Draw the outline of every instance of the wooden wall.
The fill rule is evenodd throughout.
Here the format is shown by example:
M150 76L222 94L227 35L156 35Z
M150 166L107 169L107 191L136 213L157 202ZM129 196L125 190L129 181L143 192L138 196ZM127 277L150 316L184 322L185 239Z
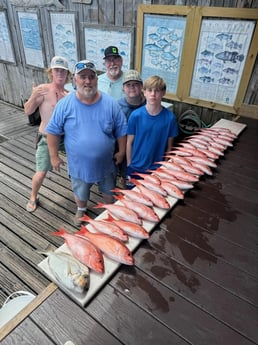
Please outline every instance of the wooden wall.
M42 32L42 37L44 44L45 68L49 65L50 61L54 54L54 49L50 34L51 28L49 21L49 11L56 11L57 8L50 4L59 3L63 6L62 12L75 12L77 20L76 27L79 59L85 58L85 44L84 39L83 24L93 24L102 26L127 27L133 28L136 34L137 8L139 4L177 5L200 6L252 8L258 8L258 0L200 0L191 1L176 0L174 1L166 0L93 0L87 5L85 0L40 0L36 1L30 0L0 0L0 10L6 10L16 60L15 64L0 60L0 99L17 106L22 106L24 100L28 98L31 92L32 80L37 84L47 81L45 73L43 68L38 68L26 65L19 32L19 26L17 22L17 11L35 11L35 8L29 8L25 6L26 3L37 4L36 10L40 13ZM258 118L257 112L258 98L258 64L256 58L256 63L252 75L245 97L241 115ZM211 123L222 117L227 118L232 118L231 114L221 112L174 101L174 111L178 117L186 110L190 109L195 110L205 123ZM134 65L134 55L132 58L132 68ZM134 45L136 45L136 37L134 34Z

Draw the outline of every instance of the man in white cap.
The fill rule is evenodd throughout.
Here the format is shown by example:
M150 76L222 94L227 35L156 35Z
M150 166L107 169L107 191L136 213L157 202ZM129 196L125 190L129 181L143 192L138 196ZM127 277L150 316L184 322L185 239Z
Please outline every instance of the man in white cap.
M122 57L119 53L118 48L114 46L110 46L105 49L104 54L104 58L106 68L106 72L98 76L98 86L99 90L106 93L110 95L117 100L123 97L123 89L122 91L123 83L123 74L122 67L123 61Z
M39 128L37 139L36 162L36 171L32 179L32 189L29 201L26 206L26 210L29 212L34 212L38 205L38 200L37 196L41 186L48 171L52 170L47 144L45 128L51 117L54 109L58 101L68 93L63 86L69 81L71 74L68 67L68 61L64 58L60 56L54 56L50 65L46 72L51 83L45 84L41 84L37 86L33 84L32 89L32 93L29 99L24 105L24 110L26 115L31 115L38 107L40 113L41 121Z
M98 90L98 79L95 65L87 59L79 62L75 65L74 76L74 80L76 87L76 91L71 93L59 102L46 129L51 162L54 168L58 171L63 162L58 153L58 147L61 134L64 133L64 141L68 167L68 172L71 180L74 197L77 207L74 222L75 226L80 226L81 222L80 218L86 213L88 200L90 195L90 190L93 184L97 183L101 192L102 192L105 203L112 203L114 200L112 191L115 187L116 177L116 165L121 163L125 156L127 123L125 116L114 98ZM114 154L116 140L118 144L118 151Z

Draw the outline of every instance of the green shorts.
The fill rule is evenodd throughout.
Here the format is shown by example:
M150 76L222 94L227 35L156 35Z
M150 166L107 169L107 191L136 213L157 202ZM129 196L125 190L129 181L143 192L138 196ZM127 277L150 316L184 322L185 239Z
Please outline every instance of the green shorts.
M46 172L47 171L51 171L52 169L48 147L47 142L47 138L44 136L43 135L37 145L36 156L36 171L42 171Z
M42 136L40 140L37 144L36 157L36 171L45 171L43 172L52 171L53 169L53 167L52 167L49 153L46 136ZM59 149L60 151L64 151L64 147L63 138L61 138L60 143Z

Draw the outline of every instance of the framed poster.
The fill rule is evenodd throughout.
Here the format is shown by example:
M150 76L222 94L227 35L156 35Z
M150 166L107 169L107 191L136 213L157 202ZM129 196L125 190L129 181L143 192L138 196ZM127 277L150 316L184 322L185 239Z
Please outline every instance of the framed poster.
M253 36L255 25L255 21L240 20L234 19L230 20L212 19L204 19L202 21L192 80L190 92L190 97L195 98L200 98L204 100L212 101L233 106L235 102L249 49L251 40Z
M141 74L144 81L148 76L157 74L165 80L167 85L167 92L175 94L177 90L182 52L184 40L186 24L186 16L176 16L172 17L161 15L156 15L146 14L144 18L142 61L142 65Z
M10 33L9 28L7 24L7 19L6 14L4 11L0 11L0 60L4 60L6 61L15 63L14 53L13 52L13 48L10 37Z
M136 60L136 67L140 72L144 79L150 75L157 74L164 78L167 84L166 98L190 104L201 106L235 114L240 113L242 105L258 52L258 13L258 9L185 6L177 6L159 5L155 6L139 5L138 10Z
M112 28L108 27L99 29L99 27L94 26L84 27L86 58L91 61L96 65L97 70L101 71L105 71L105 67L103 58L104 56L104 51L107 46L115 45L118 48L119 52L123 59L123 69L127 70L131 68L132 55L131 51L133 46L133 28L118 28L120 27Z
M44 64L42 50L42 46L39 28L39 23L37 13L23 12L18 12L18 18L20 29L25 57L26 63L33 66L37 67L44 68Z
M75 17L75 13L50 13L51 22L52 34L54 49L54 55L59 55L65 57L68 61L70 70L73 71L74 65L78 60L77 45L76 34Z
M137 70L141 73L143 80L152 75L158 75L165 80L167 87L167 94L169 98L178 100L178 91L180 87L180 78L184 73L183 67L185 58L183 49L189 36L189 24L193 15L193 9L185 6L157 6L139 5L138 20L136 66Z

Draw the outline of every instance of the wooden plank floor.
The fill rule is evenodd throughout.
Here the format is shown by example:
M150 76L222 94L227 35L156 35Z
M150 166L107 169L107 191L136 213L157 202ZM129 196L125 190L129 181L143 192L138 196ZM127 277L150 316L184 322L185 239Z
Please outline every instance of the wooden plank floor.
M34 170L34 133L36 129L27 125L27 120L20 110L0 101L0 136L9 139L0 143L0 277L1 281L0 296L0 306L9 294L18 290L28 290L40 296L48 289L53 293L2 340L2 344L62 344L71 339L76 345L139 344L172 344L237 345L258 343L258 176L258 121L241 118L239 122L246 123L247 127L239 137L234 147L228 150L224 158L220 159L213 177L204 177L174 208L155 229L148 241L144 241L134 253L135 267L121 266L118 271L85 308L78 306L60 290L53 287L36 265L44 258L34 250L44 248L50 243L57 247L64 243L62 239L52 236L50 232L62 226L72 231L75 206L65 167L60 174L49 173L40 192L40 206L34 214L26 213L25 206L30 192L31 180ZM100 197L95 189L90 206L90 216L94 217L102 211L91 208Z

